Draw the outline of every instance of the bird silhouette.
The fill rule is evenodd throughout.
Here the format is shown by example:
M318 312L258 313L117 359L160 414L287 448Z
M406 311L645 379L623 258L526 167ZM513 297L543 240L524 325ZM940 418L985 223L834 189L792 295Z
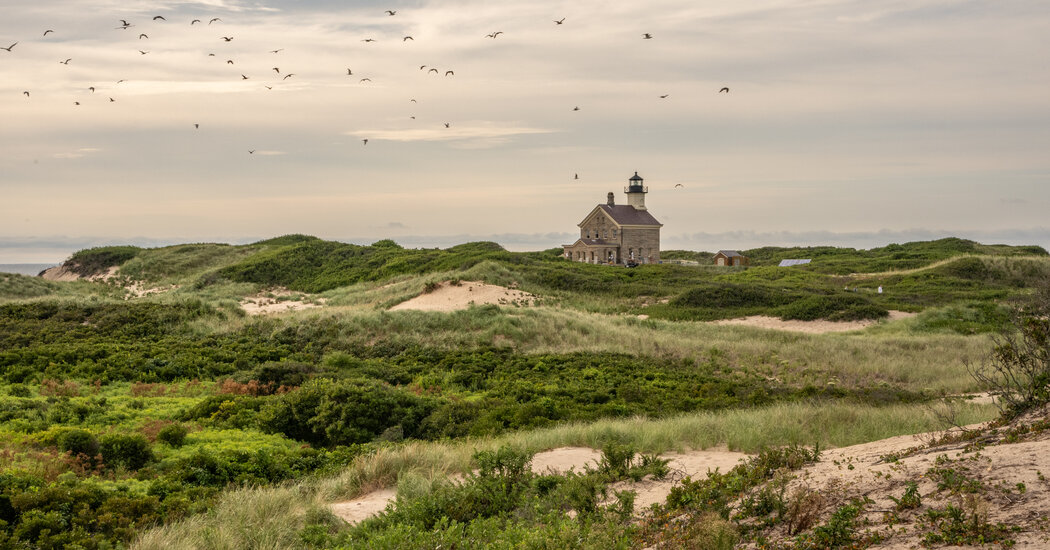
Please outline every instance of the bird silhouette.
M199 19L195 19L191 21L191 26L197 23L199 23L202 21Z
M290 73L286 75L285 75L282 80L284 80L293 76L295 76L295 73Z
M208 24L210 25L211 24L215 22L221 22L221 19L217 17L211 19Z
M360 40L367 43L368 42L375 42L375 40L371 38L368 38Z
M233 39L233 37L224 37L226 36L220 38L227 42L231 42Z
M280 71L278 67L273 67L273 69L276 73L280 74Z
M11 52L12 48L19 43L17 42L16 42L5 48L1 47L0 48L0 49L7 50L5 51Z
M353 74L351 69L349 68L347 68L347 76L352 76Z
M728 87L724 87L719 90L719 93L726 92L724 93L729 93L729 89Z
M554 20L553 22L558 25L562 25L564 23L565 19L564 17L560 20Z
M154 21L159 20L166 20L167 19L160 15L157 16L154 16L153 19Z
M444 123L444 127L447 128L451 127L450 126L450 123L446 123L448 122Z
M227 60L227 62L225 63L233 65L234 64L233 60Z
M139 35L139 38L140 40L144 38L148 39L149 38L149 36L143 33Z
M670 96L668 95L670 94L663 94L665 95L660 95L659 98L664 99Z
M23 92L26 97L30 97L30 93L27 91L25 91Z
M417 103L417 100L415 99L410 99L410 102Z
M79 101L75 101L74 104L78 106L80 105L80 102Z
M44 31L43 36L47 36L48 33L53 33L54 31L49 29Z
M486 37L489 37L495 39L499 34L503 34L503 32L501 31L496 31L496 32L486 35Z
M94 93L96 89L94 86L92 86L88 88L92 93Z
M61 64L68 65L71 60L71 58L58 62Z
M140 54L144 55L149 53L150 52L146 51L139 50Z
M272 86L264 85L268 90L272 90Z
M367 144L369 140L366 138L362 140L364 145L368 145Z
M454 72L451 70L449 70L445 72L445 76L454 76Z
M246 80L250 78L243 74L241 74L242 80Z
M119 84L123 82L127 82L126 81L125 79L121 79L116 82L116 84Z
M423 70L426 66L427 65L421 65L419 68L419 70Z
M255 150L249 150L249 152L248 150L249 154L254 154Z
M404 41L413 40L414 42L414 38L411 36L404 36L403 39L403 43Z
M579 178L578 173L574 173L574 180L578 180Z
M386 12L389 16L393 16L396 14L396 10L386 10Z
M435 74L439 73L438 69L434 68L432 68L428 71L428 75L430 72L437 73Z
M577 106L576 106L571 110L575 111L579 111L581 109Z
M195 125L194 123L195 129L199 129L199 123L195 123Z
M109 102L115 102L115 99L111 97L109 98Z
M684 188L684 185L679 183L675 185L675 188Z
M643 39L651 39L654 37L649 33L644 33L643 35Z
M371 82L371 79L369 78L364 78L360 79L360 82L367 82L365 81Z

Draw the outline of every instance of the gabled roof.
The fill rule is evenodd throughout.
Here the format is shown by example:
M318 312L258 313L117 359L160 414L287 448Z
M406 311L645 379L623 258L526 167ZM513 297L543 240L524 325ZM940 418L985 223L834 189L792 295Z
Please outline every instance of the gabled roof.
M582 244L590 246L618 246L618 243L611 243L601 239L580 238L570 245L562 245L565 246L575 246L579 244Z
M737 251L731 250L720 250L716 255L720 254L726 257L742 257L744 256Z
M617 205L599 204L596 209L600 209L606 213L615 223L621 226L629 225L638 226L663 226L647 210L639 210L629 205ZM579 225L583 225L585 221L593 215L593 210Z

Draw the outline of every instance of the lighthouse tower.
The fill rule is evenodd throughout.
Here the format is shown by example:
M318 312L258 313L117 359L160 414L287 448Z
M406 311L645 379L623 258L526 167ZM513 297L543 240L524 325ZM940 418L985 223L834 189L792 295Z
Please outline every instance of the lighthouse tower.
M646 211L645 200L645 194L649 191L643 184L643 180L636 171L633 177L629 178L629 185L623 190L627 194L628 204L638 210Z

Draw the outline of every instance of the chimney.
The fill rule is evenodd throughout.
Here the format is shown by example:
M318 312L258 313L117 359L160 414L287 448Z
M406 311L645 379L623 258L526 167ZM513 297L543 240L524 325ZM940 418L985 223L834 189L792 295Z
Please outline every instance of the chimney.
M607 203L610 207L615 205L614 198L614 194L613 192L609 192L607 196Z

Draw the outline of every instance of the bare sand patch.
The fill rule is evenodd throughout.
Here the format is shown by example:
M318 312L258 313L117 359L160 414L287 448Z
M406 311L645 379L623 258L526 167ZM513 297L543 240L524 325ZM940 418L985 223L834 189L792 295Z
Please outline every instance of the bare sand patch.
M476 281L464 281L456 284L446 281L441 283L432 291L421 295L391 307L390 311L405 310L435 311L448 312L466 309L473 305L495 304L500 305L530 305L534 302L535 296L526 292L497 285L492 285Z
M396 499L396 488L385 488L367 494L353 500L331 504L330 508L335 515L352 525L376 515L383 511L387 505Z
M814 334L860 330L879 323L880 321L872 320L840 322L821 320L810 321L790 320L783 320L775 317L763 316L747 316L749 317L716 321L712 323L719 325L728 325L747 326L768 329L800 332ZM916 316L914 313L891 310L887 320L892 321Z
M282 313L320 307L326 302L324 298L314 298L307 294L295 292L285 288L276 288L246 297L240 301L241 308L249 315L258 315Z

